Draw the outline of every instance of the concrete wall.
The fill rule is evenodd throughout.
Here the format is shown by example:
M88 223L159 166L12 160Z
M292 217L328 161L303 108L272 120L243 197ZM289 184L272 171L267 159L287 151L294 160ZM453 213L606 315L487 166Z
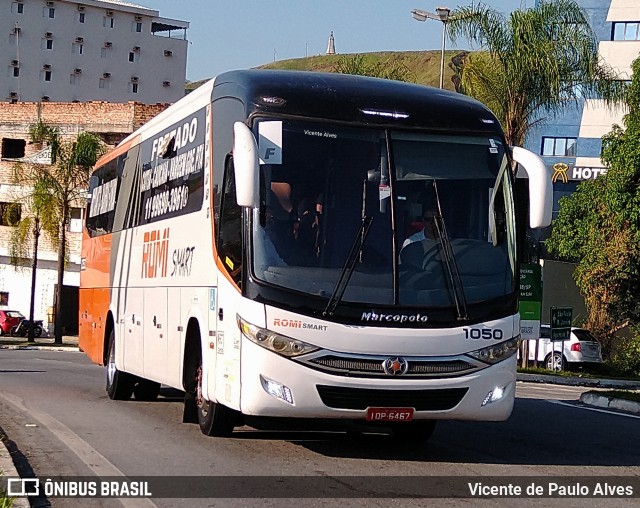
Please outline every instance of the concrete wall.
M62 102L97 100L116 102L138 101L143 103L174 102L184 95L188 41L186 37L187 22L160 18L157 10L137 7L126 2L63 0L46 1L29 0L25 1L3 0L0 4L0 39L3 50L0 62L0 100L39 101L48 96L49 100ZM161 24L178 28L172 32L151 32ZM137 77L137 93L133 92L131 77ZM22 4L22 12L18 12L17 4ZM50 81L46 81L47 69L50 73ZM48 17L51 8L54 18ZM132 62L129 58L130 53L134 53ZM19 27L17 36L12 32ZM104 80L105 72L111 76ZM85 15L80 23L80 14ZM17 66L18 76L14 75ZM137 31L139 22L141 31Z

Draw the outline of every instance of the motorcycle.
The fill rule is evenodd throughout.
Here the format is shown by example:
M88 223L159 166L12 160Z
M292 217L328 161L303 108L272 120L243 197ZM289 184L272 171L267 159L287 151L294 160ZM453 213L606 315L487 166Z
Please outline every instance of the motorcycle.
M29 330L30 320L24 318L16 325L12 327L10 332L12 336L17 336L24 337L28 335ZM43 330L43 320L34 320L34 337L41 337Z

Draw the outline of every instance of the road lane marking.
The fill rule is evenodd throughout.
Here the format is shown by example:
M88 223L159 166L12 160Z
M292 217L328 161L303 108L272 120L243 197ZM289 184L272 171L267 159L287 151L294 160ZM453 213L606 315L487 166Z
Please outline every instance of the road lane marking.
M126 477L126 475L88 443L77 435L63 423L47 413L26 407L22 399L10 394L0 392L0 397L23 413L38 421L42 426L46 428L71 451L90 469L99 477ZM157 506L149 499L131 499L117 499L126 508L152 508Z
M640 415L634 415L602 409L586 406L582 406L571 404L556 400L546 400L546 402L582 409L598 412L606 413L607 414L619 416L628 417L636 419L640 419Z

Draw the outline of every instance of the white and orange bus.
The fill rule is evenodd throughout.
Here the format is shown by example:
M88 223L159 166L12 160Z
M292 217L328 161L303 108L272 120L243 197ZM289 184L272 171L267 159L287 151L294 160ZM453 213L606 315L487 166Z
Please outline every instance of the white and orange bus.
M93 361L107 366L107 392L112 399L155 399L161 384L185 391L185 421L197 421L205 435L227 436L249 416L324 419L387 428L400 437L429 438L437 419L506 420L512 411L515 387L516 352L519 340L518 265L519 222L528 212L516 213L512 161L518 161L529 174L529 226L548 226L551 213L551 179L539 157L523 149L507 147L497 119L483 105L463 95L413 84L335 74L253 70L225 73L197 89L139 129L98 162L90 182L83 247L80 298L80 346Z

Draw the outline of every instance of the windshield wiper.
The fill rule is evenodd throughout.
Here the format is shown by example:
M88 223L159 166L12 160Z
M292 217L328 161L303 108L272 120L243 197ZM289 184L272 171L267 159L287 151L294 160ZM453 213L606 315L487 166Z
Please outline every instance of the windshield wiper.
M373 217L365 216L356 235L352 246L331 296L323 313L324 316L332 316L337 306L340 302L343 296L353 272L357 261L360 257L363 247L365 241L373 221Z
M432 183L435 193L438 210L437 215L433 218L436 231L440 241L442 256L447 272L452 293L458 316L458 320L468 320L466 301L464 293L464 289L459 271L451 243L442 214L442 211L436 182L435 179Z

